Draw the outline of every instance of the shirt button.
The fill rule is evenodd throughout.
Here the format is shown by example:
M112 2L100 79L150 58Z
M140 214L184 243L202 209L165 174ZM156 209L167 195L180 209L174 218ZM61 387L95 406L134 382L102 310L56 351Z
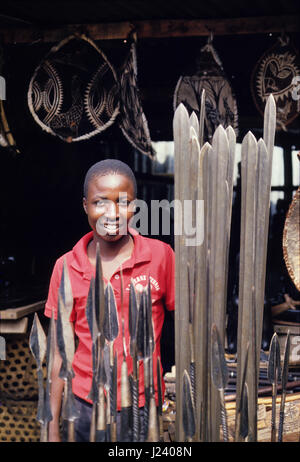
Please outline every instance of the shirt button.
M119 279L119 275L117 273L115 276L115 279Z

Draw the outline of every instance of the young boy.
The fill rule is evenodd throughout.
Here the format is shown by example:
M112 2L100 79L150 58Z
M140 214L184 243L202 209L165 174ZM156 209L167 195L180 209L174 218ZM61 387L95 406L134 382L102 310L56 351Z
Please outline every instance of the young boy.
M130 339L128 322L129 288L132 279L137 291L148 285L149 278L151 283L152 311L154 342L153 365L160 354L160 340L164 317L164 307L171 311L175 308L175 260L174 253L170 246L158 240L144 237L128 226L133 214L132 202L136 199L137 186L133 171L122 161L106 159L97 163L90 168L85 177L83 205L92 231L86 235L67 253L58 259L54 267L50 283L48 298L45 309L45 315L50 318L53 310L56 318L57 310L58 290L61 278L64 259L66 260L73 294L73 308L70 318L74 326L74 332L78 339L78 345L74 356L73 367L75 374L72 385L80 416L75 422L75 441L89 441L89 433L92 402L87 398L92 384L92 341L85 313L87 297L91 279L95 275L96 247L99 244L104 283L110 282L113 288L117 306L119 326L122 326L121 293L121 275L120 271L122 267L125 337L127 356L128 373L132 373L132 360L129 354L129 345ZM60 441L59 422L64 381L58 377L61 364L61 359L57 348L56 350L52 373L51 396L51 406L53 418L49 426L49 441ZM123 355L122 329L119 327L119 334L114 343L114 348L117 353L118 363L118 381L117 406L119 411L121 407L120 372ZM140 373L139 406L143 407L145 402L143 380L143 374ZM157 384L156 367L154 367L154 380L157 400Z

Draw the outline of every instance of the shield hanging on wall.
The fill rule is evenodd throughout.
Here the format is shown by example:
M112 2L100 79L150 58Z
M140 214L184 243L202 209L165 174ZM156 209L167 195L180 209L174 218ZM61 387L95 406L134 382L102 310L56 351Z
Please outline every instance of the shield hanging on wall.
M119 112L119 88L115 70L99 47L90 39L83 35L71 35L52 48L35 70L30 82L28 92L28 105L33 118L46 132L56 136L65 141L72 142L88 139L109 127L115 120Z
M288 211L285 222L283 234L283 253L286 266L289 274L291 278L297 289L300 291L300 186L295 194Z
M129 50L120 73L120 110L119 125L124 135L131 145L142 153L152 158L156 155L152 145L147 120L142 107L139 89L137 82L137 67L136 44L136 39L132 39Z
M212 38L210 37L206 45L200 50L200 54L196 64L196 71L194 75L188 76L181 76L178 80L174 94L173 103L174 112L180 103L183 103L190 115L195 112L199 120L201 105L201 98L202 90L205 89L205 128L204 139L210 141L216 128L221 124L225 128L231 125L238 135L238 115L236 98L230 83L225 74L222 63L215 49L212 44Z
M277 129L281 129L286 130L286 126L292 122L300 113L300 99L296 91L297 84L299 84L300 66L299 56L289 37L284 37L280 36L277 40L275 44L264 53L258 61L252 73L251 80L251 90L254 102L259 112L263 116L267 98L272 93L276 103L277 113Z

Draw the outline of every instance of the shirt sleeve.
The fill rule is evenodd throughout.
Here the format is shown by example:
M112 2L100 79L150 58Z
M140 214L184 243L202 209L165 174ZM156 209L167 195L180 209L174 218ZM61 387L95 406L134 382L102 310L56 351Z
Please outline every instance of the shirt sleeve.
M47 302L46 300L45 308L44 312L45 316L50 317L52 316L52 312L54 312L54 318L57 319L58 294L59 287L62 274L62 263L60 259L58 259L55 264L53 270L50 281Z
M58 293L62 275L63 265L63 258L59 258L56 262L54 266L50 281L49 287L48 296L45 306L44 315L51 318L52 316L52 311L54 314L54 319L57 320L58 298ZM70 322L74 322L76 317L74 313L74 308L70 315Z
M167 310L171 311L175 311L175 254L173 250L170 245L166 245L166 251L165 274L165 284L166 289L165 296L165 303Z

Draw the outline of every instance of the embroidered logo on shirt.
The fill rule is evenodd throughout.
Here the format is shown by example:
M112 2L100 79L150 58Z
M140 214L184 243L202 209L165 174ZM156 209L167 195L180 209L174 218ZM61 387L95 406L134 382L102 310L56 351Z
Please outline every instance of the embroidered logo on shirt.
M142 291L146 285L147 281L147 276L145 275L141 275L134 278L133 279L134 284L137 291ZM151 276L150 275L150 280L151 288L157 290L155 291L159 291L160 290L160 286L158 282ZM126 290L130 291L130 285L129 283L126 289Z

